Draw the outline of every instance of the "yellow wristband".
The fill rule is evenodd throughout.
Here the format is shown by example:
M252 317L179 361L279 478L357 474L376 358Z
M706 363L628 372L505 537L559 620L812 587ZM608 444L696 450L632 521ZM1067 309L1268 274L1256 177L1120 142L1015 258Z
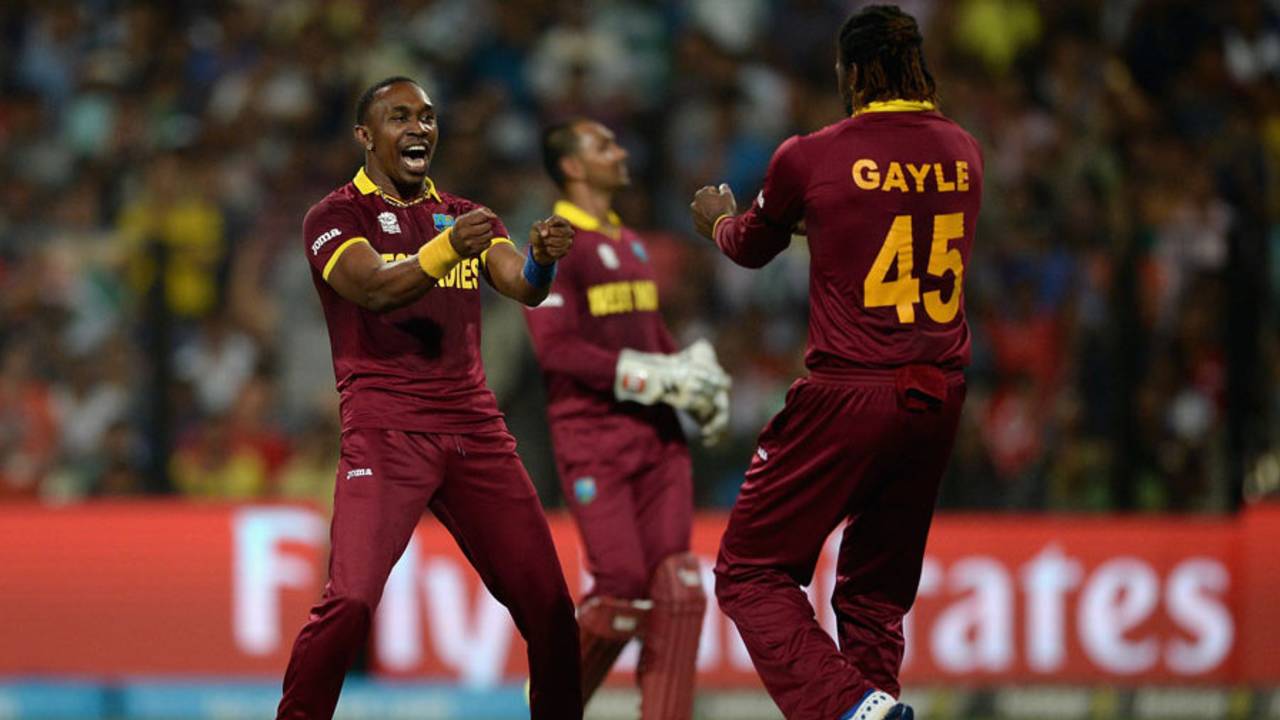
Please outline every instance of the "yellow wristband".
M729 213L724 213L717 217L713 224L713 229L711 237L714 239L716 235L716 231L720 222L727 219L733 217L733 215Z
M447 275L462 259L452 245L451 240L452 227L442 232L426 243L421 246L418 252L418 261L424 273L438 280Z

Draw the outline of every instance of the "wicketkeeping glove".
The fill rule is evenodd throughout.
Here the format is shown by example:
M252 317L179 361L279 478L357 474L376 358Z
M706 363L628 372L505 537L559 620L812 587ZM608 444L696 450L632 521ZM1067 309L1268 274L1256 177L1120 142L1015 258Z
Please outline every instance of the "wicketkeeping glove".
M716 393L727 387L728 378L714 361L708 362L700 350L696 355L689 352L692 348L680 353L671 355L656 353L648 353L625 349L620 353L615 376L614 394L617 399L649 405L661 402L697 415L710 413L714 407Z
M719 364L713 346L704 339L700 339L680 353L693 365L703 368L707 374L715 380L715 391L704 401L689 407L690 413L701 428L701 436L704 446L710 447L716 445L724 436L728 428L730 407L728 391L731 385L731 379Z

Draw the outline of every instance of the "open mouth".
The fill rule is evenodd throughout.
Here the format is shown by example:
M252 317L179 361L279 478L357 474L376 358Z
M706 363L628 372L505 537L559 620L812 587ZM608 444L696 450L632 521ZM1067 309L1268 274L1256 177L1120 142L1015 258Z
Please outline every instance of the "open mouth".
M401 153L402 159L407 170L416 174L425 174L427 167L427 161L429 153L429 148L426 144L420 143L416 143L402 148Z

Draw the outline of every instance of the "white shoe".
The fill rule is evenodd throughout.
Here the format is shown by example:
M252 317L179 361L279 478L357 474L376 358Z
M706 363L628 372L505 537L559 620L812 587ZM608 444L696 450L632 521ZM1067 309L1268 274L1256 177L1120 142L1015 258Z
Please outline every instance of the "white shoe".
M869 690L863 697L857 705L840 716L839 720L914 720L914 714L911 707L897 702L895 698L881 691L875 690Z

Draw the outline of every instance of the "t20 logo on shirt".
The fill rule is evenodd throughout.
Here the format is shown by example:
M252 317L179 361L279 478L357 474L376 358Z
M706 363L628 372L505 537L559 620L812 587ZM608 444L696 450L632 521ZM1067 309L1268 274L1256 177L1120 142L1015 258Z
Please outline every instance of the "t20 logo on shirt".
M379 214L377 218L381 226L383 232L387 234L400 234L401 230L398 223L398 219L394 213L389 211Z

